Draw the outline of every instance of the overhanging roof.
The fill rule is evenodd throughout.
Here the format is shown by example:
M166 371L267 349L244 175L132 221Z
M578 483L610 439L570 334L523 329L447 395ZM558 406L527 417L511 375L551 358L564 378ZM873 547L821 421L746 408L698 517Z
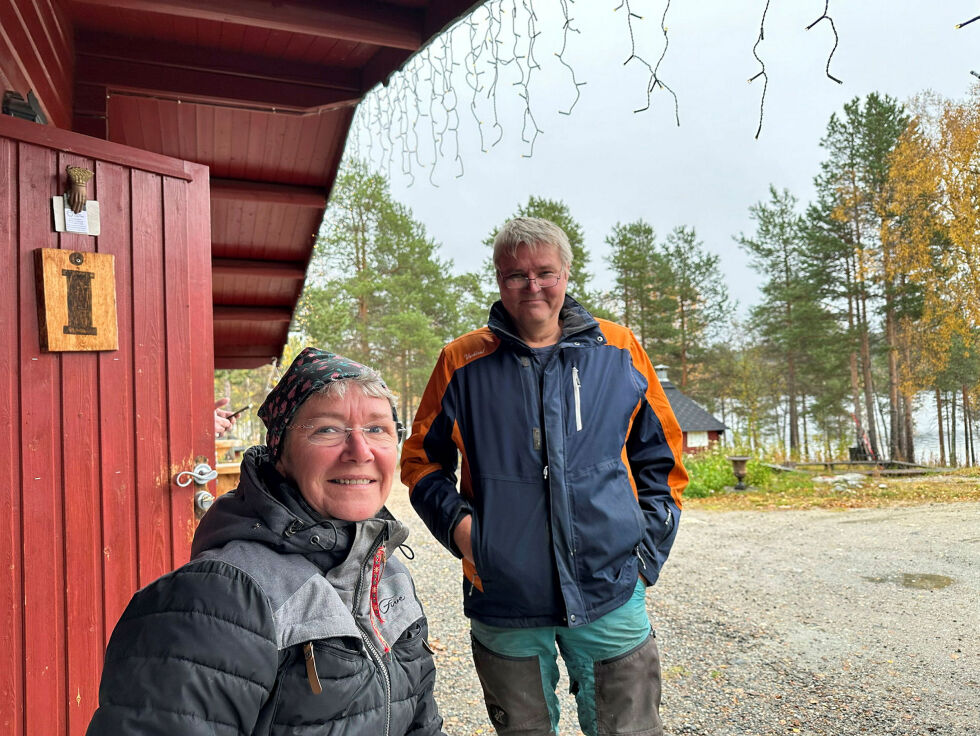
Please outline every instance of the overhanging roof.
M661 385L674 413L682 432L707 431L714 431L723 432L727 429L726 425L711 414L703 407L692 399L684 394L669 380L661 379Z
M212 181L211 205L215 368L254 368L280 356L357 103L371 87L388 76L448 24L475 6L473 0L388 0L381 2L326 0L69 0L62 4L72 28L74 52L74 131L210 166Z

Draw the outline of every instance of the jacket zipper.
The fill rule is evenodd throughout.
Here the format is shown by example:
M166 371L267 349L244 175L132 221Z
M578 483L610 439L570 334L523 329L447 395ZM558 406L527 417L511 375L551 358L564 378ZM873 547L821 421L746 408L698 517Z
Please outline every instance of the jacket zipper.
M577 366L572 366L572 378L574 397L576 424L576 431L581 431L583 428L581 412L581 399L580 394L581 384L578 371Z
M641 570L645 572L647 568L647 566L642 556L640 548L640 544L636 544L633 551L638 560Z
M383 736L389 736L390 730L391 708L391 685L389 672L384 662L382 653L374 644L368 631L357 620L357 608L364 582L364 569L368 559L373 559L375 553L379 546L384 543L385 532L383 531L371 546L372 552L361 564L361 570L355 590L352 614L367 648L381 675L385 698L385 725ZM369 617L372 604L369 599Z

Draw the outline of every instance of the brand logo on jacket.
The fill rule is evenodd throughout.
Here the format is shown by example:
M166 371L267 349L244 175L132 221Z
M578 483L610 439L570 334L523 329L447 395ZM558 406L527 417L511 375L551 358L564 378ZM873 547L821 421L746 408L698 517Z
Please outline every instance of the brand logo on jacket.
M397 595L391 597L379 600L379 609L383 617L395 606L406 599L404 595Z

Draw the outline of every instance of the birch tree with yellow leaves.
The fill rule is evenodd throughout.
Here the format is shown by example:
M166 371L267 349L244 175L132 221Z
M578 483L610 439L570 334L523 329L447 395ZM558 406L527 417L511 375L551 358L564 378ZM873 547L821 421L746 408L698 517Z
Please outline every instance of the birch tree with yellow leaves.
M891 246L893 276L915 284L922 303L918 320L904 319L899 329L902 348L908 355L901 377L902 391L908 394L930 389L936 393L939 427L943 426L943 394L953 397L950 409L955 414L957 393L962 396L963 437L967 439L968 459L972 461L971 444L973 409L980 391L980 376L959 367L973 365L980 334L980 85L966 101L956 102L922 94L912 105L914 116L891 156L888 185L890 216L882 227L882 240ZM959 375L961 383L954 392L938 384L948 375Z

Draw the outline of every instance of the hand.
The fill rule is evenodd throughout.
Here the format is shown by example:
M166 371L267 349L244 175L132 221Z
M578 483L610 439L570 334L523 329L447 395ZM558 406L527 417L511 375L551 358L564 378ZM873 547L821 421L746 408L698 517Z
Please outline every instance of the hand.
M453 539L458 549L463 555L464 559L468 560L471 564L475 564L473 559L471 534L472 520L472 516L468 514L462 518L453 531Z
M215 401L214 420L214 429L216 438L220 437L234 426L236 418L231 416L232 412L221 409L230 402L230 398L226 397Z

